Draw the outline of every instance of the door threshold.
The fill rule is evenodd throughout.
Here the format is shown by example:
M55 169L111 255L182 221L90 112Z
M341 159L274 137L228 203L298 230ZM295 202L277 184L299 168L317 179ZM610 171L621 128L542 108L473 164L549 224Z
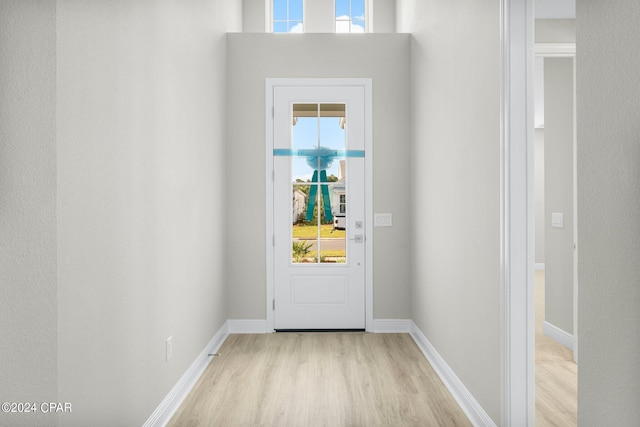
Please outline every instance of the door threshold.
M275 332L282 332L286 333L295 332L299 333L304 332L314 332L318 333L337 332L365 332L365 329L275 329Z

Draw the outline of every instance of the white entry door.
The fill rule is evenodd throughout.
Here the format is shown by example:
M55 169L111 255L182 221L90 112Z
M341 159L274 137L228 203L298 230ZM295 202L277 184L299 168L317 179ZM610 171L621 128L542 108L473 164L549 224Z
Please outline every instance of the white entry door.
M274 225L274 325L276 330L307 329L365 329L365 90L363 86L281 87L275 86L273 94Z

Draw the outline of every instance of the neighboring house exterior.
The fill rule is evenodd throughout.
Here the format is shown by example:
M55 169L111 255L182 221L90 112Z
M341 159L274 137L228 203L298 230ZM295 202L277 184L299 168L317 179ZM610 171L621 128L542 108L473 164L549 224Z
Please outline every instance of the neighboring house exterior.
M329 185L330 195L331 199L332 213L334 217L334 228L341 229L346 229L346 164L345 160L340 160L340 164L338 177L338 181L334 182Z
M331 201L332 211L334 218L334 228L342 229L346 229L346 179L343 178L329 185Z
M307 201L308 195L299 189L299 188L295 187L293 188L292 203L292 223L296 225L298 218L306 212Z

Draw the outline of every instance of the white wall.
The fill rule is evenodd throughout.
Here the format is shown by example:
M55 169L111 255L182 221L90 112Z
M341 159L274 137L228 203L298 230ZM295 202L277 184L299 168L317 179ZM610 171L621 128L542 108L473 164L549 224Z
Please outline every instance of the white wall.
M576 28L575 19L535 19L535 43L575 43L575 34Z
M574 104L573 83L573 58L545 58L544 65L545 109L544 154L545 187L544 191L545 227L545 321L561 329L569 334L573 333L573 249L574 242L573 229L574 225L573 214L573 117ZM563 228L552 227L551 213L562 213L564 222Z
M265 31L266 21L267 5L270 0L242 0L242 32L264 32L268 30L268 27Z
M560 18L565 19L575 18L575 12L576 0L536 0L535 5L535 18L547 18L556 19Z
M225 31L241 29L240 2L200 0L22 2L0 3L1 61L1 213L2 347L0 364L2 401L71 402L73 413L60 415L0 417L0 425L28 424L78 426L142 425L227 318L223 234L225 182ZM165 363L165 338L174 336L174 359Z
M500 332L500 175L500 2L496 0L469 0L454 2L447 0L406 1L399 2L398 30L412 32L411 66L412 82L412 183L412 251L414 255L411 314L414 321L494 421L500 422L501 371Z
M638 43L637 24L640 20L640 5L636 2L620 2L613 5L597 1L583 1L577 3L577 111L578 237L578 263L580 287L578 309L578 322L580 326L579 355L578 421L581 426L636 426L640 417L638 398L640 391L640 267L640 196L640 123L637 118L640 107L640 57L637 53Z
M372 26L373 32L378 33L396 33L396 0L373 0L371 3L370 19Z
M320 0L310 1L306 0L304 4L304 22L305 32L310 33L335 33L335 25L334 4L333 0Z
M42 402L57 401L57 377L56 216L55 59L55 2L15 0L0 2L0 287L0 402ZM48 414L0 413L0 425L55 425L56 417Z
M228 142L226 158L228 163L227 212L227 275L229 290L229 317L237 319L266 319L265 248L265 81L266 77L369 77L373 79L373 211L393 213L393 228L374 228L374 318L406 319L409 315L410 264L412 253L406 248L411 236L409 217L410 194L409 149L410 130L409 125L409 36L393 34L378 35L320 34L288 35L268 34L230 34L228 38Z
M535 216L535 262L542 265L545 261L545 223L548 219L544 211L544 185L545 181L544 174L544 112L545 108L544 89L544 64L545 58L536 56L534 73L535 83L534 91L535 101L535 181L535 201L536 205ZM575 43L575 19L535 19L535 43ZM567 6L566 2L562 2L562 8ZM553 6L547 3L544 7ZM536 8L541 5L536 2Z

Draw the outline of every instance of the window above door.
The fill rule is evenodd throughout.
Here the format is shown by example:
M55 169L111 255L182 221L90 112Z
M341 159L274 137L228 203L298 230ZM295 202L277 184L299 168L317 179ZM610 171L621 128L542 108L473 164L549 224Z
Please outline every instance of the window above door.
M369 24L372 0L265 0L267 16L267 31L275 33L302 33L306 32L315 33L357 33L372 32Z
M335 0L335 33L362 33L367 32L366 19L366 0Z
M272 30L275 33L300 33L304 32L304 0L271 0Z

